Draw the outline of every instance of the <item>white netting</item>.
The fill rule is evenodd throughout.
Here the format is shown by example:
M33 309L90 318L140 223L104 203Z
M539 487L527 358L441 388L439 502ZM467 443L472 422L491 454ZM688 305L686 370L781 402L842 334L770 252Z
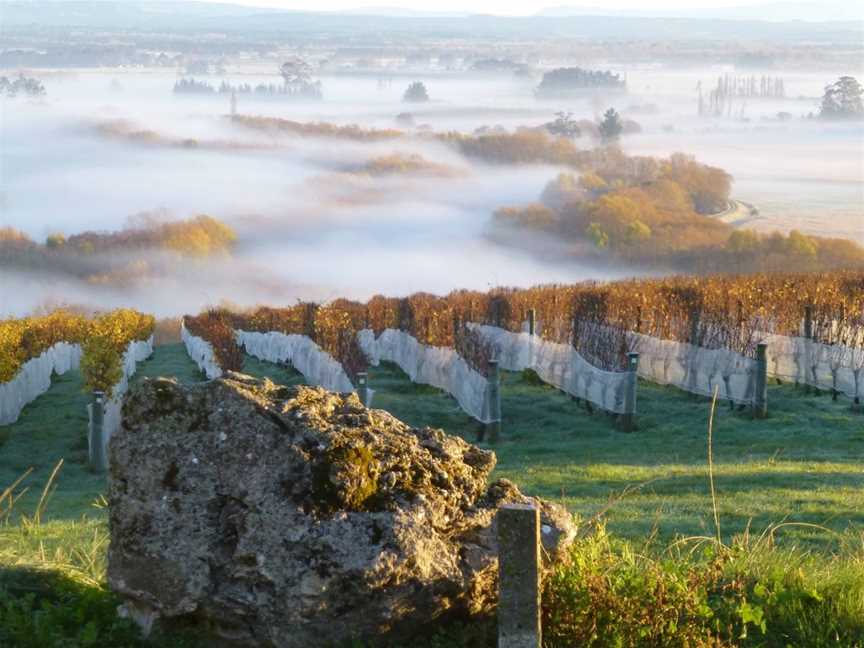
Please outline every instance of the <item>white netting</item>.
M675 386L685 391L711 397L716 386L719 399L742 404L751 404L755 398L757 360L727 349L709 349L628 331L628 348L639 353L638 375L651 382ZM823 344L803 338L761 333L760 337L767 345L767 375L845 394L851 398L864 398L864 348ZM561 385L568 380L562 367L575 363L571 374L579 374L577 367L585 359L568 360L569 345L559 345L522 333L514 333L490 326L471 325L498 348L500 367L510 370L534 369L543 380L570 393L570 389ZM609 407L590 397L592 401L605 408ZM541 330L539 321L534 330ZM527 322L522 328L527 331Z
M586 360L570 345L555 343L527 333L515 333L496 327L485 325L469 324L469 326L495 347L500 368L511 371L534 370L543 381L573 396L587 400L608 411L622 414L628 411L627 390L631 377L627 372L611 372L596 368ZM635 412L635 398L630 405L630 412Z
M674 385L689 392L711 396L716 384L719 398L742 404L752 403L755 396L755 381L757 360L726 349L706 349L679 342L665 340L628 332L633 349L640 353L639 375L653 382ZM833 389L852 398L864 396L864 349L839 345L827 345L802 338L762 333L761 340L767 344L767 375L828 390Z
M102 439L102 455L107 457L107 444L113 434L119 430L122 423L122 399L128 388L130 379L136 371L138 362L145 360L153 354L153 336L146 341L133 341L128 345L123 357L121 380L113 388L112 397L106 399L103 408ZM90 415L90 424L91 434L88 435L88 439L92 439L92 404L87 407Z
M0 385L0 425L7 425L17 421L24 407L50 389L52 374L62 375L69 370L79 368L82 352L81 345L60 342L45 351L38 357L27 361L13 379Z
M727 349L708 349L681 342L661 339L632 332L628 332L629 347L639 353L638 375L649 381L665 385L672 385L689 392L712 397L716 386L719 399L742 404L750 404L754 401L757 361Z
M191 359L196 362L199 368L206 376L209 381L222 376L222 370L217 361L212 347L210 343L199 337L192 335L181 322L181 338Z
M358 344L372 365L377 366L381 360L395 363L407 374L412 382L431 385L447 392L453 396L465 412L480 422L489 423L500 419L500 414L491 411L488 395L489 380L471 367L454 349L423 345L408 333L388 328L376 339L373 331L367 329L358 332Z
M340 363L322 349L307 336L274 332L263 333L238 330L235 334L239 345L243 346L248 354L265 361L276 363L287 362L303 375L309 384L323 387L331 391L347 393L354 391L354 387Z
M832 389L853 398L864 398L864 348L839 345L828 345L800 337L790 337L771 334L765 334L763 341L767 344L768 375L774 377L828 390Z

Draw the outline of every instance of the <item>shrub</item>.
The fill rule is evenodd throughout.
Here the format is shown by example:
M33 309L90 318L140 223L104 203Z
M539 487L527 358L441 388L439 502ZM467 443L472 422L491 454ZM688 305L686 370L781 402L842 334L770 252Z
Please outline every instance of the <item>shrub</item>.
M9 319L0 321L0 382L6 382L14 378L24 363L38 356L58 342L79 343L83 342L89 333L89 321L83 316L61 308L44 316L19 319Z
M47 236L45 244L47 248L52 249L57 249L63 247L66 241L65 236L61 233L52 233Z
M0 227L0 242L16 244L32 244L32 240L23 232L14 228L7 226Z
M601 526L595 535L577 540L566 558L544 582L543 603L544 643L552 648L582 646L713 648L739 646L784 647L789 646L864 646L864 573L860 548L841 557L818 558L796 549L779 549L770 542L770 530L760 537L737 537L729 547L701 539L678 543L661 552L655 548L639 549L609 536Z
M196 317L186 316L184 320L184 325L192 334L205 340L212 346L217 363L223 371L243 371L243 354L237 344L231 314L222 309L211 309Z
M97 317L92 321L88 335L83 347L83 354L81 362L81 370L87 387L91 390L104 392L109 399L113 394L113 388L122 377L123 363L123 356L131 342L147 340L155 331L155 318L130 309L118 309Z
M119 382L122 376L122 352L118 351L111 342L109 338L103 335L95 335L87 340L83 346L83 355L81 361L81 371L87 386L91 390L104 392L107 398L111 398L114 386Z
M87 388L106 392L110 396L113 387L120 378L122 370L122 357L129 343L135 340L144 341L152 335L155 324L154 317L129 309L119 309L99 316L91 320L80 314L63 309L58 309L44 316L0 321L0 382L7 382L15 377L25 362L37 357L57 343L82 344L84 353L80 364Z
M421 82L413 82L407 88L403 96L403 101L411 103L424 103L430 100L425 84Z

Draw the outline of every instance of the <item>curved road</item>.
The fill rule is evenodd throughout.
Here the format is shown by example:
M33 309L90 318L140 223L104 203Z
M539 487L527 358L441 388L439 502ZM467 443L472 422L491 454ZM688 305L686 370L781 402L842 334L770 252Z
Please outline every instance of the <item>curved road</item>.
M730 199L729 204L726 210L711 215L711 217L733 226L739 227L759 218L759 210L752 204L741 201Z

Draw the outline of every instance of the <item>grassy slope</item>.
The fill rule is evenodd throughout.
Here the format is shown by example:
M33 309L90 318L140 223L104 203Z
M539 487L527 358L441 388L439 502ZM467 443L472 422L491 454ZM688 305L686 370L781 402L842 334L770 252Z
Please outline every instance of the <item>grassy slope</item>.
M87 439L87 396L79 371L70 371L60 377L55 377L48 392L26 407L15 424L0 427L0 439L7 439L0 447L0 488L4 488L30 468L34 469L24 484L31 487L15 508L28 513L34 510L42 489L55 465L61 458L65 461L56 481L57 489L53 494L45 518L75 519L86 513L99 513L91 504L104 490L104 478L90 471L87 465L88 448ZM170 375L184 381L201 380L196 368L180 344L157 348L152 358L140 365L133 381L145 376Z
M710 404L701 398L641 381L639 388L640 431L634 434L618 433L611 418L601 413L592 414L556 390L516 374L503 373L502 398L504 425L501 442L495 447L499 462L495 475L516 481L526 492L562 501L572 510L587 518L605 507L610 496L632 489L606 513L610 529L622 537L641 538L656 530L660 537L713 534L713 519L707 475L707 426ZM775 522L802 522L823 525L837 531L864 526L864 417L850 412L848 400L833 401L826 395L808 395L790 385L769 386L770 418L755 422L746 413L730 412L727 405L718 406L714 431L714 460L719 512L725 536L742 531L749 525L758 531ZM478 424L461 412L452 400L427 387L411 385L395 365L371 369L370 384L378 390L374 404L415 425L437 425L474 441ZM784 535L833 545L832 532L802 527L785 527Z
M706 460L706 426L710 404L674 389L639 383L640 429L636 434L620 434L607 414L589 412L560 392L521 375L504 373L502 394L505 423L501 442L494 448L500 461L495 475L512 479L529 493L560 500L585 518L604 508L609 497L630 489L607 513L610 529L623 537L640 538L655 531L663 538L711 533L713 528ZM851 413L844 398L835 403L826 395L808 395L790 385L769 387L771 418L759 422L724 406L718 407L714 435L715 473L721 522L725 534L742 531L750 523L756 530L781 521L814 523L839 531L864 527L864 460L864 416ZM98 513L90 504L104 488L103 480L86 469L86 400L77 371L57 379L51 390L26 409L17 423L2 429L8 438L0 451L0 484L8 484L32 465L36 470L26 482L32 486L18 510L32 511L42 485L61 456L66 460L47 515L75 519L85 512ZM413 424L440 427L474 441L479 425L464 414L452 399L430 387L411 384L397 366L385 365L371 369L370 382L376 393L374 404ZM141 365L135 377L172 375L185 382L202 379L181 345L158 347L153 357ZM301 383L303 377L291 370L247 357L245 372L287 384ZM784 533L831 545L832 535L824 530L789 527Z
M11 586L13 592L33 592L53 600L62 584L87 583L94 587L84 598L102 609L107 618L98 625L103 629L114 622L104 609L113 610L113 599L105 598L99 585L104 580L105 558L108 538L106 510L97 503L105 488L104 477L95 474L87 468L87 397L79 371L71 371L61 377L55 377L50 390L28 406L14 425L0 427L0 492L32 466L33 471L22 484L28 491L16 504L7 524L3 523L9 500L0 504L0 589ZM200 373L179 344L157 348L151 359L139 365L135 380L144 376L173 375L184 381L200 380ZM56 487L40 519L35 514L39 497L54 467L62 457L64 463L54 483ZM31 628L23 631L33 646L50 645L55 637L34 635ZM34 578L28 575L34 566L54 569L57 577L41 576ZM71 608L67 615L83 614L89 618L94 612ZM42 627L50 633L56 622L43 621ZM27 584L21 591L16 584L23 579Z
M505 374L503 392L505 424L496 474L516 480L526 492L561 500L584 517L601 509L611 493L648 481L606 513L611 530L640 542L655 529L661 537L710 533L711 517L705 462L708 403L675 390L640 383L641 431L630 436L616 431L608 415L590 414L566 396L523 375ZM104 489L104 481L86 469L86 398L77 372L57 379L49 392L26 409L18 423L0 429L0 483L6 485L32 464L38 470L26 481L35 491L22 499L16 512L31 514L43 483L60 456L67 459L44 519L39 525L30 517L0 528L0 590L40 592L39 596L54 599L59 587L46 575L31 576L31 566L52 567L71 584L90 583L85 591L50 609L58 619L37 623L24 599L13 599L4 619L23 623L13 635L30 646L48 645L58 635L69 645L89 645L88 632L116 645L140 646L133 628L113 620L115 601L102 587L107 536L105 513L91 504ZM864 455L864 416L850 414L847 402L832 403L829 397L806 395L790 386L772 386L769 394L773 415L763 422L721 408L715 423L715 451L721 522L727 535L744 528L752 516L755 529L786 519L824 524L837 530L864 526L861 459ZM812 566L800 554L771 552L767 545L745 541L746 552L732 548L721 562L725 580L761 605L756 592L762 583L786 597L764 605L769 618L769 641L752 645L783 646L794 636L793 645L864 645L861 621L860 535L846 535L840 558L832 559L817 551ZM632 606L649 614L662 601L674 611L687 604L651 590L655 577L683 597L705 596L711 588L677 589L680 582L715 570L679 559L673 563L626 547L593 549L607 541L602 537L585 539L576 551L592 557L585 569L597 563L597 579L582 571L561 572L543 602L574 621L546 619L556 645L569 645L598 622L591 614L603 615L604 627L595 637L599 645L630 645L648 623L614 608ZM434 425L474 440L478 427L451 399L433 388L411 384L397 367L388 364L371 370L371 384L377 391L374 404L415 425ZM202 379L180 344L158 348L152 359L139 366L138 376L174 375L184 382ZM245 371L289 385L303 382L295 371L248 358ZM797 528L787 532L823 550L839 548L830 531ZM87 600L97 607L101 618L79 628L76 619L96 614L81 607ZM675 629L657 645L692 645ZM454 643L432 642L437 646L468 646L458 631ZM158 645L180 646L180 638L171 636ZM653 574L642 589L632 587L648 573ZM667 628L657 616L654 631ZM43 637L33 633L37 625L48 633ZM733 607L731 621L741 620ZM590 589L606 582L598 593Z

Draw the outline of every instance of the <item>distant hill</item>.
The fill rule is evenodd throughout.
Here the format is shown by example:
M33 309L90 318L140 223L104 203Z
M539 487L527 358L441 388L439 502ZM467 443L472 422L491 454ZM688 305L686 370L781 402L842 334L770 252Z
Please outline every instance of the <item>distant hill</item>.
M706 19L761 20L773 22L796 21L818 22L835 21L864 21L864 0L830 0L826 2L775 2L746 6L663 10L650 9L612 10L603 7L567 6L550 7L537 12L536 16L551 17L580 16L593 15L643 17L672 17Z
M395 16L379 14L387 8L362 9L358 14L302 12L180 0L174 2L95 0L6 0L0 3L2 30L30 28L66 28L153 31L209 31L244 35L265 34L277 37L301 36L308 37L325 36L380 39L382 35L396 35L409 39L413 37L454 37L470 39L511 38L551 39L568 38L615 40L720 40L782 42L814 42L859 45L864 37L864 26L860 21L830 22L775 22L710 18L682 18L632 15L590 15L549 15L518 17L479 15L449 16L408 14ZM574 10L554 9L552 13Z

